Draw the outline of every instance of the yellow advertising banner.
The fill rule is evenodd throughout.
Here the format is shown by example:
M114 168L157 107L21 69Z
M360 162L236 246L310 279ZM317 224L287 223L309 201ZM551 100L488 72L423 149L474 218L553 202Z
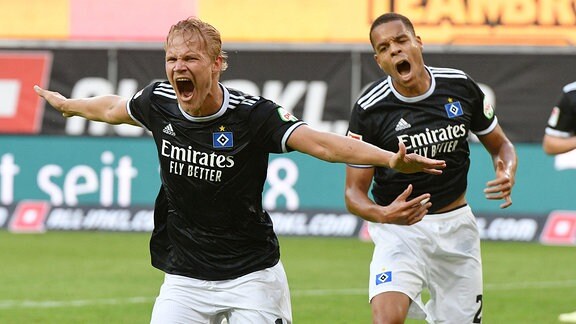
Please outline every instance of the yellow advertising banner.
M225 42L319 43L355 43L368 44L368 34L371 22L379 15L386 12L398 12L409 17L425 44L450 45L576 45L576 0L169 0L160 2L151 0L104 0L96 2L91 0L28 0L24 1L0 0L0 39L89 39L134 41L143 40L153 40L162 41L170 24L194 14L221 30ZM162 15L154 16L160 8ZM129 18L122 16L129 12Z
M30 0L22 1L0 0L0 38L35 39L66 39L69 34L70 18L70 9L69 0Z
M408 16L414 24L417 32L423 39L425 44L488 45L576 45L576 0L377 0L229 0L199 0L199 16L219 28L226 42L292 42L367 43L370 24L379 15L386 12L397 12Z

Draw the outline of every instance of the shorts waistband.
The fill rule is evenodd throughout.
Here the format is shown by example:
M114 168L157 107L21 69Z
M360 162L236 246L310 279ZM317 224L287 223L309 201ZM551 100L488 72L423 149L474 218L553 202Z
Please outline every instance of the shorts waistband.
M445 213L427 214L423 219L423 221L443 221L459 217L464 214L470 213L471 209L469 205L465 205L463 206Z

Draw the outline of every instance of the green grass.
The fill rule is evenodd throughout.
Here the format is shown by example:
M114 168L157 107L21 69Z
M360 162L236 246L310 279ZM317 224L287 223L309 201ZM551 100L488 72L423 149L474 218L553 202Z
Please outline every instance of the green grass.
M39 235L11 234L0 230L0 324L51 323L148 323L153 302L162 281L162 273L150 266L148 250L148 233L55 232ZM525 243L482 242L485 274L484 311L485 322L498 324L531 323L557 323L558 313L576 310L576 247L562 247ZM366 295L368 265L372 251L372 244L352 239L281 237L282 257L290 282L295 323L370 323L370 309ZM423 323L415 320L407 323Z

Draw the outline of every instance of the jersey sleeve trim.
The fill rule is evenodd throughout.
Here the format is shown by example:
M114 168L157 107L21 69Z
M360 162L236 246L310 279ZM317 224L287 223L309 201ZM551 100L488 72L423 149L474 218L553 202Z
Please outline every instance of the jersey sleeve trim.
M571 133L557 130L550 127L546 127L545 132L546 135L549 135L555 137L563 138L567 138L571 137Z
M566 93L576 90L576 82L571 82L573 83L568 84L563 87L563 92Z
M132 112L130 106L131 99L126 101L126 109L130 117L136 122L143 128L149 131L152 131L149 129L142 123L136 118L135 117Z
M484 130L480 131L474 132L474 134L479 135L484 135L488 134L493 131L498 124L497 117L494 117L493 121L492 122L489 127Z
M299 121L297 122L288 128L288 129L284 134L282 138L281 145L283 154L284 153L287 153L291 150L289 150L287 145L287 141L289 137L293 132L295 129L301 126L306 124L306 123L302 121Z
M365 169L372 168L375 166L371 165L367 165L353 164L345 164L348 166L354 168Z

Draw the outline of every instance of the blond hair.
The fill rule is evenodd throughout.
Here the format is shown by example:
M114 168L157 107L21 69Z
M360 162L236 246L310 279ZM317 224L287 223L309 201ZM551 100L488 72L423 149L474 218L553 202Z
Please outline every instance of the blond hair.
M228 56L222 49L222 43L220 34L218 30L210 24L206 23L195 17L189 17L188 19L182 20L171 26L164 45L164 49L166 50L172 41L174 35L178 33L187 37L186 42L196 36L201 39L208 55L211 59L215 60L220 56L222 59L222 64L221 71L225 71L228 66L227 60Z

